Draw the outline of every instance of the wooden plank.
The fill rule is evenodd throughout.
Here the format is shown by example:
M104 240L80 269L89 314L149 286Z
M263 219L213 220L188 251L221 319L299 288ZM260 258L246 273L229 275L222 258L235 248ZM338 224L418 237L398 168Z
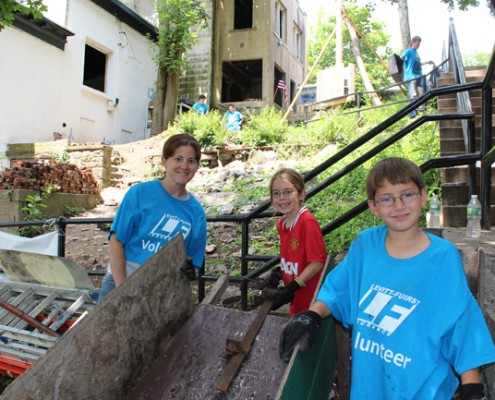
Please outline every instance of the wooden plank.
M228 275L223 275L217 280L209 292L205 297L201 303L202 304L209 304L213 305L217 304L220 300L229 283Z
M278 357L278 339L286 318L274 315L268 315L248 355L244 360L239 371L231 383L227 392L219 391L216 386L228 362L222 355L225 348L225 342L228 337L238 337L240 340L256 316L254 312L247 312L229 308L200 304L193 315L175 336L153 364L149 365L148 372L143 378L131 391L125 399L130 400L212 399L265 400L274 399L287 365Z
M259 307L256 317L250 325L247 331L241 341L235 341L239 343L239 353L234 355L225 369L224 372L215 388L225 392L228 390L231 382L237 373L244 359L251 349L252 344L262 326L265 319L271 309L274 300L267 300ZM227 351L229 347L227 343ZM234 340L230 339L231 343Z

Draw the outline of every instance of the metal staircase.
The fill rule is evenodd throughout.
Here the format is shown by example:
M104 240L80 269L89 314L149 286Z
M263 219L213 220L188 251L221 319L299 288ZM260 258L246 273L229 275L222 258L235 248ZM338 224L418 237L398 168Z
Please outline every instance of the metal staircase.
M466 227L466 206L469 200L468 177L468 170L467 166L444 168L441 171L442 185L442 215L444 227ZM447 120L439 122L441 156L457 155L466 153L461 124L461 120ZM480 152L481 130L481 90L472 90L469 94L472 110L475 115L474 123L475 139L475 150ZM438 97L438 113L453 113L458 111L457 99L455 94L449 94ZM466 77L468 82L483 81L485 74L485 68L466 69ZM455 85L453 72L443 73L439 80L439 87ZM475 193L479 194L479 166L476 170L476 188ZM495 209L492 203L491 210L491 221L495 220ZM494 188L492 184L492 199L494 199Z

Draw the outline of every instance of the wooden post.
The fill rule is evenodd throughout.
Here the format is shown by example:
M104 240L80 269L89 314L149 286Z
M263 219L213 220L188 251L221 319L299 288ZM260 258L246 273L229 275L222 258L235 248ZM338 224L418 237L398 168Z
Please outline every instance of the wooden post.
M318 64L322 56L330 43L336 32L335 28L334 30L325 43L321 51L310 70L300 87L293 100L289 106L285 114L282 119L282 121L287 118L290 112L290 111L297 101L312 73Z

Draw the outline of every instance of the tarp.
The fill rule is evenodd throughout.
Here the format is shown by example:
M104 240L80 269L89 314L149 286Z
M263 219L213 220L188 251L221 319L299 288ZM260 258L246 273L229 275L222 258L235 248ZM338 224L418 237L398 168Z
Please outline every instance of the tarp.
M0 231L0 249L7 250L13 250L47 255L58 256L58 235L57 231L51 232L32 238L27 238Z

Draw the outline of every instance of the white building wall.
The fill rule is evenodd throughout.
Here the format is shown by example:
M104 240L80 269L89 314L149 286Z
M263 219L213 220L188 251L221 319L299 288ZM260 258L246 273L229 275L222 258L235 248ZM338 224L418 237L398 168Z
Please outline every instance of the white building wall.
M63 132L62 124L66 123L65 133L78 143L105 141L109 143L123 143L144 138L147 134L146 121L149 101L148 96L156 77L155 66L150 54L149 41L143 36L88 0L46 1L51 11L47 14L57 23L75 34L68 39L64 52L12 26L0 32L0 50L3 55L0 60L0 151L5 151L7 143L23 143L52 140L54 131ZM107 69L107 80L105 94L82 85L85 43L109 54ZM108 103L115 104L117 98L118 102L113 111L107 111Z

